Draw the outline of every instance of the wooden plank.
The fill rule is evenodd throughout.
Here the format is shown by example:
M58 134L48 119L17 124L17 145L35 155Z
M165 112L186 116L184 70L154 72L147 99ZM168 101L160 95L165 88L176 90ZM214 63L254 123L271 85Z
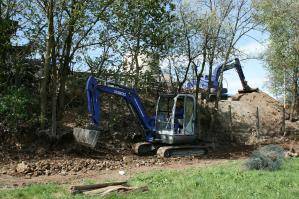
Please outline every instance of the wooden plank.
M84 195L94 196L95 195L106 196L114 192L127 192L136 191L140 191L145 192L143 191L148 191L148 187L147 186L139 187L129 187L121 185L116 185L118 186L110 186L102 188L89 191L83 192Z
M91 190L98 189L110 186L122 185L126 185L127 183L127 181L121 181L119 182L113 182L103 183L88 185L71 186L70 189L71 193L75 194L76 193L81 193L85 191L89 191Z

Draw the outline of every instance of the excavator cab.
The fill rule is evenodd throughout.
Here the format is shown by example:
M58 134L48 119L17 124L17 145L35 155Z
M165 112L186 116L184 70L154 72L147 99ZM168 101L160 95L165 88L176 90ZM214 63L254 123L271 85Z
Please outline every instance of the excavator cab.
M156 108L156 119L155 123L156 127L156 139L160 141L165 144L189 144L195 141L196 138L194 130L195 116L195 99L193 95L188 94L168 95L161 95L158 100Z

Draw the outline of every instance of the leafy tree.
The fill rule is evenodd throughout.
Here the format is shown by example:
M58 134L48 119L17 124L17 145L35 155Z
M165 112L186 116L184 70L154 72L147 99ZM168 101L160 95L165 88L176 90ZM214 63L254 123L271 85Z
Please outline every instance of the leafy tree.
M128 53L133 56L134 72L137 84L138 82L141 67L138 62L138 56L143 55L151 57L151 61L150 65L154 67L154 71L159 71L158 63L160 58L166 50L166 45L170 38L169 23L172 18L170 13L174 8L170 1L166 0L141 1L135 0L125 2L116 0L98 0L94 1L88 0L81 1L77 0L60 0L56 1L52 0L48 1L40 0L26 0L18 2L21 8L20 14L20 19L24 25L21 31L25 38L36 47L35 56L40 57L41 62L43 63L40 94L40 107L41 111L40 118L42 129L47 128L51 123L51 131L50 136L58 138L60 134L56 132L57 126L56 122L60 120L65 108L65 104L66 84L71 73L75 61L77 66L80 62L87 63L93 73L99 73L104 68L111 64L120 68L124 55ZM97 52L96 58L89 55L91 51ZM51 115L51 122L47 122L50 115ZM48 107L52 107L50 111Z
M299 0L288 0L284 1L272 0L260 0L255 2L256 12L255 14L257 21L263 24L266 30L270 33L269 46L266 54L267 68L270 74L270 87L275 94L281 94L285 92L287 99L291 104L291 121L295 116L295 110L298 99L299 65L299 22L298 20L299 16L298 12L299 4ZM285 91L284 85L287 87Z
M170 23L173 17L170 12L174 9L174 7L170 0L151 0L147 1L139 0L133 0L125 1L116 0L105 12L105 19L103 19L114 32L119 35L118 41L120 45L120 50L122 51L122 55L130 58L129 65L130 71L135 77L135 85L138 86L139 78L143 66L140 62L140 57L145 56L147 60L152 60L150 63L154 70L157 70L158 64L166 49L169 42L171 42L171 32Z
M0 1L0 90L1 88L0 97L0 128L13 132L17 132L19 129L26 130L21 127L30 127L35 123L36 105L36 91L38 86L36 77L35 75L38 69L36 62L31 56L32 51L32 47L30 44L24 45L17 45L17 41L13 43L10 41L19 39L16 35L17 30L21 28L19 23L15 20L20 11L20 8L17 0L10 1Z
M55 138L59 137L56 131L57 127L56 121L60 119L64 110L66 82L71 71L71 64L78 56L79 52L87 49L92 46L102 44L95 37L95 30L101 31L101 26L99 23L102 13L112 1L98 1L96 2L88 0L82 1L74 0L44 1L40 0L30 1L25 0L21 2L23 8L22 19L26 25L23 32L27 39L34 43L37 49L37 55L40 55L43 63L42 77L40 95L41 115L40 113L41 127L42 129L46 128L46 122L49 114L48 105L51 104L51 136ZM48 102L49 94L51 94L51 103Z

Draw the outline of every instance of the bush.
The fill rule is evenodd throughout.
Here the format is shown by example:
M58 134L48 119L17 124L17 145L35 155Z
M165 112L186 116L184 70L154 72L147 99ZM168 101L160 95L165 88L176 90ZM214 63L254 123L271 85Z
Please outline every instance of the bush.
M275 145L268 145L254 151L253 152L250 158L249 158L245 164L246 167L251 170L267 170L272 171L280 169L282 165L284 157L284 151L282 147Z
M32 125L36 120L34 108L36 104L36 97L35 97L31 94L24 88L10 87L5 94L0 95L0 126L6 130L9 131L16 131L20 129L21 127L25 127L25 128Z

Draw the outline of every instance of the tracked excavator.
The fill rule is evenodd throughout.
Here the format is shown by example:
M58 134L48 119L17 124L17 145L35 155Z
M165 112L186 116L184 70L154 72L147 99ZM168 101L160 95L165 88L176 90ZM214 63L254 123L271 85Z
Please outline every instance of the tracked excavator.
M162 157L187 156L197 156L207 153L208 146L204 144L199 144L195 130L195 107L196 103L194 95L188 94L168 94L160 95L156 104L155 115L150 117L147 114L140 98L136 90L122 85L106 82L100 85L95 77L91 76L87 79L86 90L88 106L88 110L92 125L89 129L75 128L73 132L74 136L79 143L86 145L90 147L95 147L100 133L98 130L100 125L101 109L100 95L103 93L119 96L125 100L142 127L144 134L144 141L133 145L133 150L136 154L141 155L156 154ZM212 87L209 98L216 94L219 83L219 79L221 72L235 68L240 78L243 88L239 93L245 93L258 91L258 89L252 89L248 85L242 70L239 59L236 59L229 62L225 65L223 64L216 67L212 75ZM206 76L200 80L200 87L204 90L208 90L208 77ZM222 96L226 96L227 90L222 88Z
M109 83L99 84L96 78L92 76L90 76L87 81L86 88L88 106L88 110L93 127L88 129L79 128L75 128L73 132L74 136L79 143L86 145L90 147L95 147L100 133L101 132L97 130L100 124L101 113L100 104L101 106L100 95L103 93L119 96L125 100L138 120L144 131L144 141L133 145L133 150L136 154L141 155L156 154L161 157L190 156L199 156L207 153L207 146L198 144L197 141L197 136L195 132L195 96L188 94L168 94L160 95L157 101L155 115L151 117L147 115L146 111L136 90L125 86L113 83Z
M251 88L248 84L245 78L240 61L237 57L233 60L229 60L226 64L223 63L215 67L211 76L211 85L210 92L208 92L209 86L209 79L208 75L203 76L200 80L199 85L203 92L201 93L205 94L209 93L209 96L204 97L210 99L215 99L216 97L217 92L218 88L221 89L221 98L226 100L228 96L228 92L227 88L219 87L219 83L220 77L222 71L224 72L229 70L234 69L236 70L241 82L243 89L237 91L240 93L245 93L258 92L258 88ZM187 83L187 88L190 89L195 88L196 83L195 79L194 81L190 82Z

